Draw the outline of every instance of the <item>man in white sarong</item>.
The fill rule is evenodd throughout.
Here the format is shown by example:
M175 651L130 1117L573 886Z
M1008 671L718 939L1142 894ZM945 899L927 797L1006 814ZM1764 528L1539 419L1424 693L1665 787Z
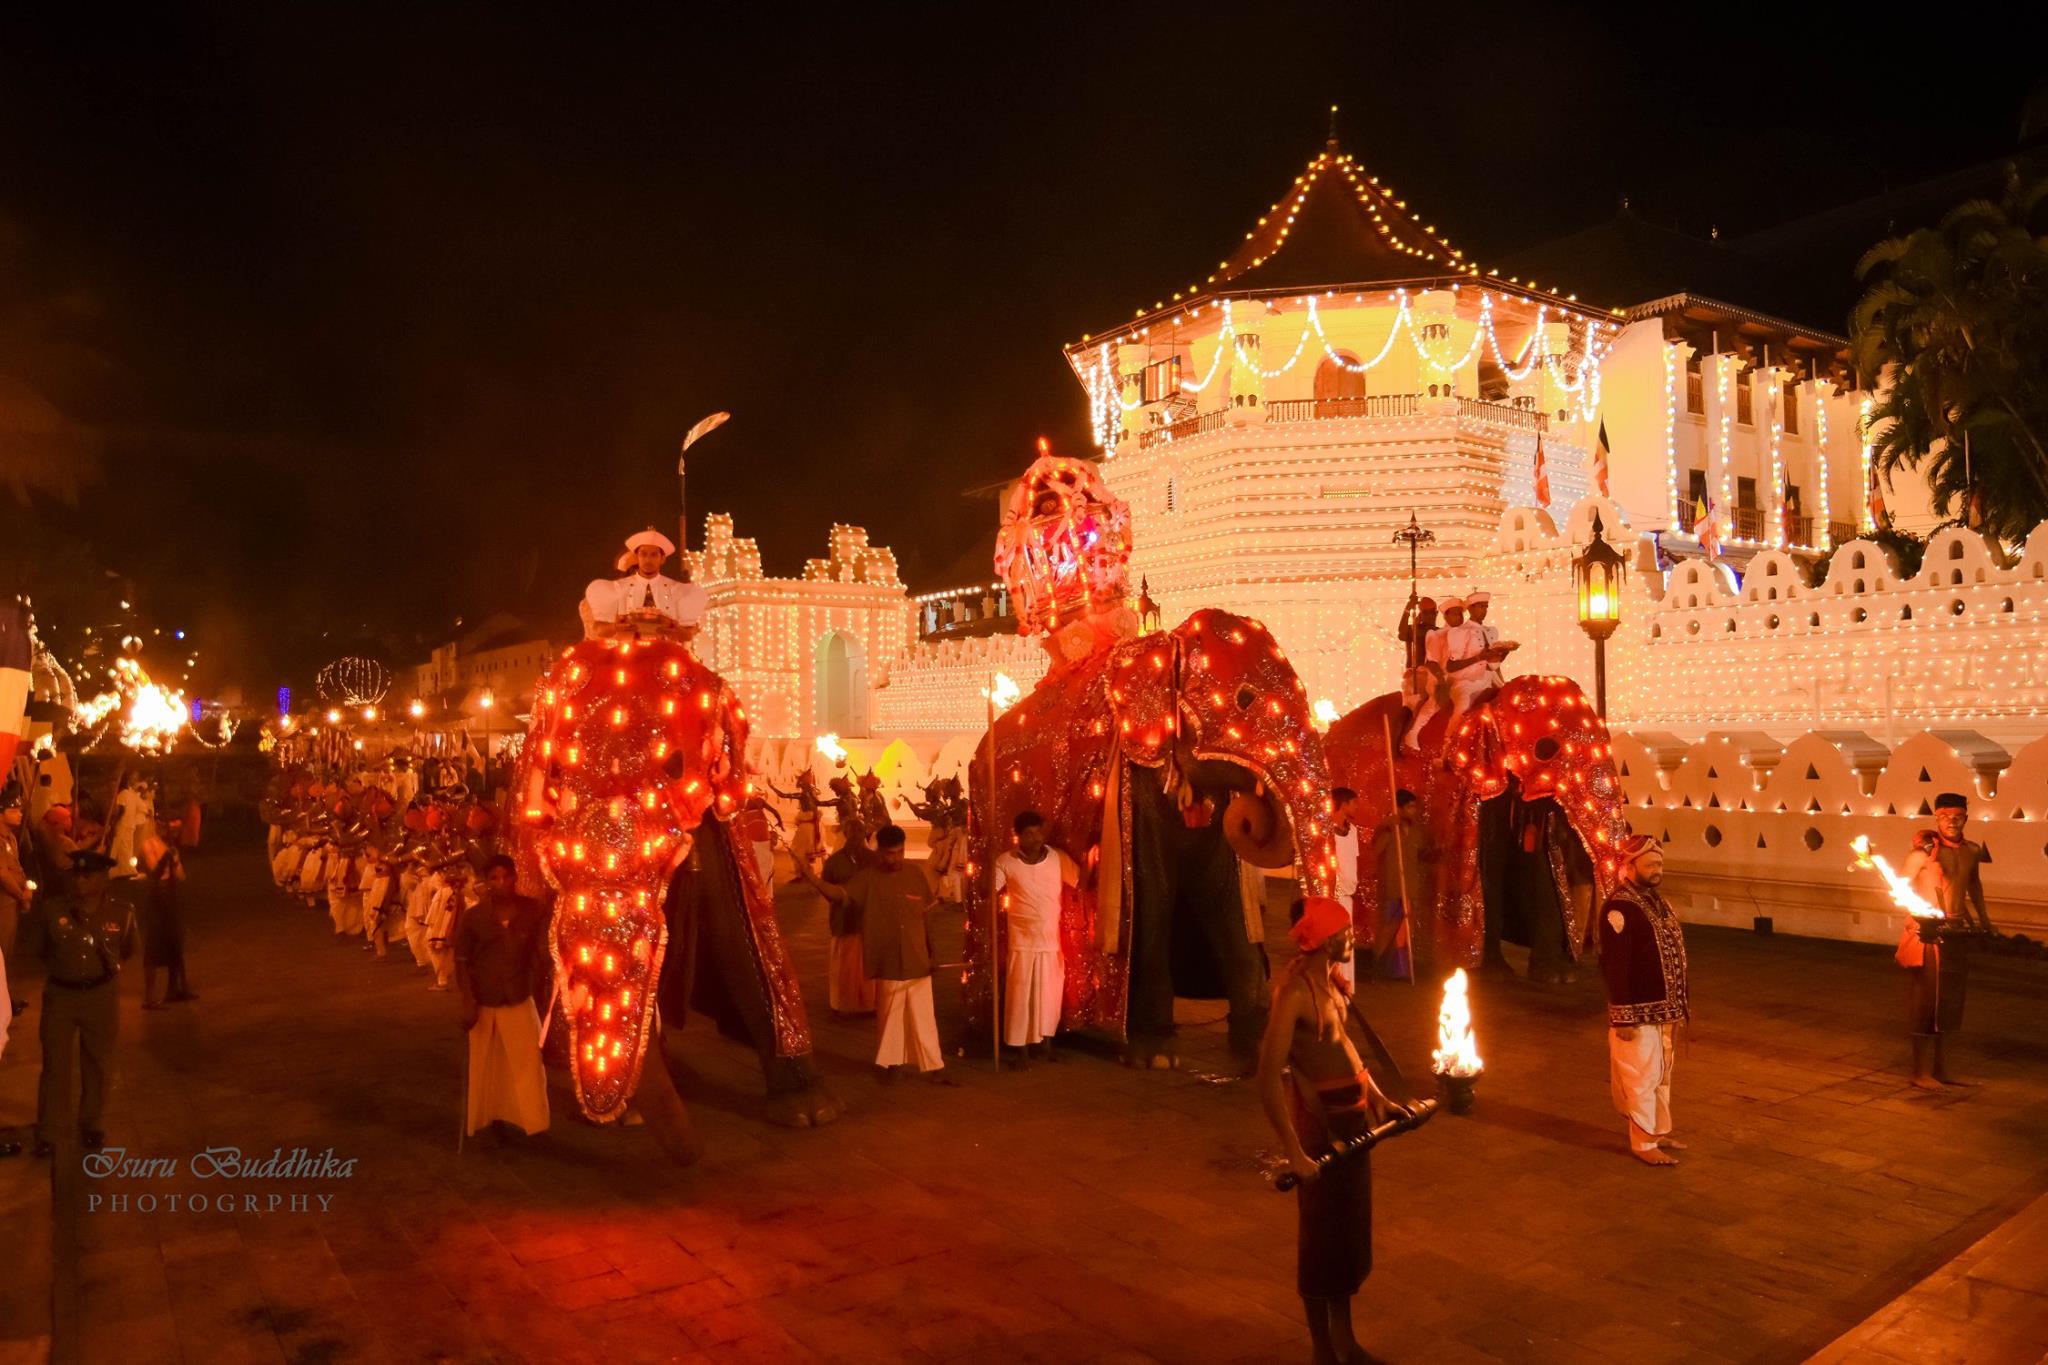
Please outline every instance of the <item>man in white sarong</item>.
M1614 1106L1627 1120L1629 1153L1652 1167L1676 1165L1673 1153L1687 1146L1673 1135L1670 1103L1675 1031L1689 1016L1686 952L1679 919L1659 891L1664 861L1661 845L1654 836L1633 833L1620 844L1621 876L1615 891L1602 908L1599 925L1600 963L1608 998L1611 1087Z
M367 869L363 836L358 832L345 833L327 861L325 875L329 914L336 938L346 938L363 932L363 898Z
M616 566L627 574L616 580L597 579L587 587L584 601L589 610L588 633L597 638L639 633L689 640L696 633L708 603L708 595L702 586L661 575L662 563L676 552L674 544L651 527L629 538Z
M536 900L517 894L515 866L510 856L496 855L485 864L485 890L480 900L461 915L454 937L453 955L469 1049L466 1134L504 1125L531 1136L550 1126L541 1045L543 1022L539 1011L548 1007L552 970L547 941L547 913Z
M1359 872L1362 843L1361 831L1354 821L1357 793L1348 787L1335 787L1330 794L1332 808L1331 829L1336 866L1335 899L1354 915L1354 956L1332 964L1332 977L1349 989L1354 983L1354 958L1358 950L1371 951L1373 929L1377 923L1368 906L1359 899Z
M1003 1042L1007 1047L1025 1049L1026 1057L1054 1061L1052 1041L1060 1022L1065 982L1060 931L1064 888L1077 883L1077 868L1069 856L1047 845L1044 818L1032 809L1015 816L1016 849L1003 851L994 862L994 885L1009 929L1003 981Z
M936 1026L928 916L938 902L925 868L904 861L906 836L902 828L891 824L876 832L874 863L858 870L843 888L823 881L799 863L798 874L831 903L858 906L868 974L877 982L879 1039L875 1063L882 1081L893 1080L899 1069L914 1069L938 1084L954 1084L943 1072L944 1062Z

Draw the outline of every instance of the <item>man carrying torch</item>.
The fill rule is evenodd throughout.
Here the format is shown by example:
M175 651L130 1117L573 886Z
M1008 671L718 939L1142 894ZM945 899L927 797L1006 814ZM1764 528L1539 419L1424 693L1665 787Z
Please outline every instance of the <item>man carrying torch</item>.
M1348 995L1332 970L1351 958L1354 931L1350 909L1331 897L1312 897L1294 903L1291 935L1299 951L1277 982L1258 1066L1260 1098L1296 1177L1299 1220L1297 1276L1317 1363L1362 1358L1351 1322L1351 1302L1371 1270L1372 1234L1370 1153L1363 1147L1338 1156L1340 1145L1357 1141L1378 1124L1410 1117L1410 1111L1381 1092L1362 1062L1347 1032Z

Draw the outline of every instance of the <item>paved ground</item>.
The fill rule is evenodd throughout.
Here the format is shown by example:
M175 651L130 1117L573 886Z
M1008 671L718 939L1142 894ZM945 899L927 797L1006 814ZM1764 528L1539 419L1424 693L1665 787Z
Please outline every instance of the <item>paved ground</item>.
M49 1163L0 1162L9 1269L0 1275L0 1358L47 1350L53 1235L59 1356L98 1361L1038 1360L1301 1361L1308 1354L1292 1291L1293 1205L1261 1184L1258 1156L1272 1144L1248 1084L1224 1079L1219 1005L1187 1004L1189 1072L1142 1075L1086 1054L1020 1075L959 1063L962 1089L873 1083L867 1026L818 1019L818 1051L850 1114L815 1133L765 1126L751 1058L695 1021L672 1045L711 1154L688 1172L665 1165L645 1130L593 1129L570 1118L563 1078L556 1076L557 1127L534 1148L455 1155L461 1059L452 1004L407 967L329 942L324 919L272 894L253 854L195 861L190 894L196 1005L145 1016L125 980L121 1076L109 1132L131 1155L186 1158L210 1146L328 1148L357 1164L347 1180L257 1183L256 1194L328 1194L324 1212L169 1212L168 1195L218 1197L223 1180L58 1178L53 1234ZM1362 1335L1383 1357L1414 1360L1796 1360L1820 1350L1993 1232L2048 1186L2048 1019L2033 981L1979 974L1958 1067L1987 1086L1926 1097L1899 1083L1898 982L1883 950L1702 930L1691 937L1697 1022L1678 1066L1676 1114L1694 1149L1678 1171L1650 1171L1625 1159L1608 1099L1598 988L1482 987L1477 1022L1489 1069L1471 1118L1444 1117L1378 1155L1378 1268L1358 1302ZM1365 1002L1399 1056L1426 1067L1434 992L1375 986ZM823 997L823 907L807 893L785 892L783 916L814 1003ZM30 1112L36 1046L32 1027L0 1059L0 1118ZM114 1194L158 1195L157 1211L110 1211ZM2018 1315L2016 1340L2048 1348L2042 1319ZM942 1027L956 1036L953 990L941 987Z

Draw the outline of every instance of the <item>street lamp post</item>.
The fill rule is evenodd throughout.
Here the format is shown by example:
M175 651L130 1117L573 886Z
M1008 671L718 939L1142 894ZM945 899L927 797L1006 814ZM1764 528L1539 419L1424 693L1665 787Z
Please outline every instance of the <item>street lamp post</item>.
M1596 686L1596 707L1604 722L1607 714L1605 649L1607 639L1614 634L1620 622L1620 589L1626 565L1623 556L1605 541L1602 518L1596 510L1592 526L1592 539L1574 564L1579 624L1595 644Z
M487 687L483 691L479 700L479 704L484 714L484 753L483 779L486 799L491 786L491 757L492 719L495 706L495 696L493 690Z

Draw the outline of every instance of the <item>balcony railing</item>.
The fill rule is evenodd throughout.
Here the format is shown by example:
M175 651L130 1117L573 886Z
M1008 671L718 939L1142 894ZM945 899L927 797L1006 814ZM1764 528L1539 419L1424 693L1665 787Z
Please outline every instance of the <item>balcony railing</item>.
M1753 541L1761 541L1764 537L1765 515L1761 509L1737 507L1732 513L1732 533L1736 538Z
M1272 422L1297 422L1357 418L1413 417L1418 411L1418 394L1377 394L1360 397L1287 400L1274 401L1267 405L1267 421Z
M1228 410L1219 410L1183 419L1168 425L1144 429L1139 432L1139 449L1145 449L1154 445L1175 442L1220 429L1225 422Z
M1492 402L1462 396L1457 399L1459 416L1533 431L1539 427L1540 416L1533 408Z

